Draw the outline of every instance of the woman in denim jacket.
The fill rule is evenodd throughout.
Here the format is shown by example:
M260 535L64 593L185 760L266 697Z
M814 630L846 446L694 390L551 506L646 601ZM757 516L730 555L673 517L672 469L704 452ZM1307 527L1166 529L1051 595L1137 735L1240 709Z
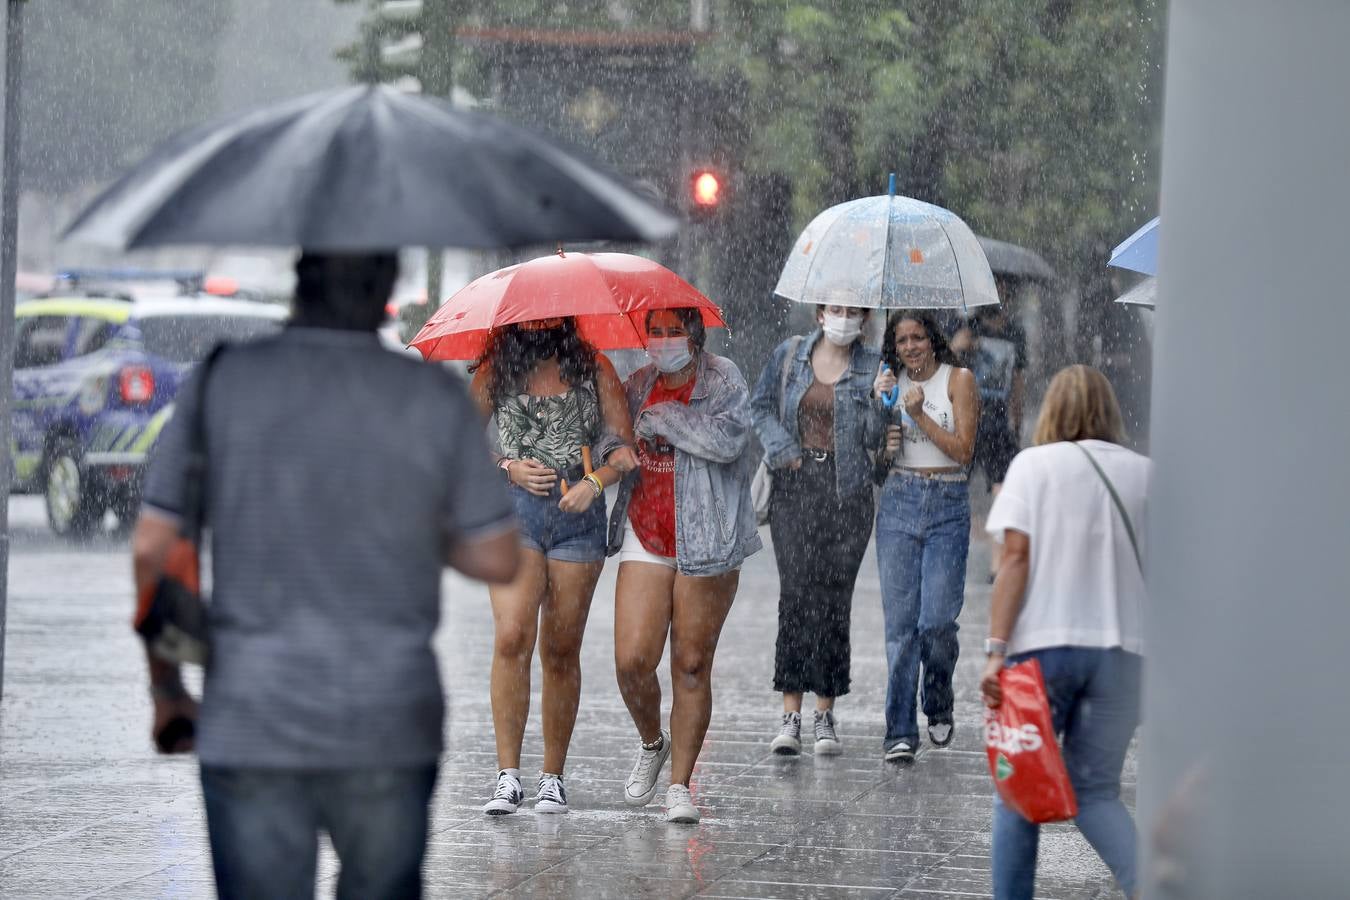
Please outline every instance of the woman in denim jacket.
M821 755L840 753L833 714L834 699L848 693L850 681L850 617L854 585L872 530L874 506L871 476L874 455L885 441L883 408L872 396L872 384L879 367L879 355L859 340L868 310L830 305L817 309L819 328L807 336L790 338L776 349L757 383L751 402L755 428L774 476L769 519L780 581L774 688L784 694L781 729L770 745L776 754L799 754L803 693L815 693L814 750Z
M747 454L751 427L746 383L732 361L705 352L701 311L693 309L656 310L647 315L648 352L654 362L632 374L625 387L638 446L638 469L623 480L610 522L609 553L620 555L615 614L615 651L618 685L643 742L625 788L625 802L643 807L655 796L658 777L667 758L671 759L671 783L666 796L667 820L676 823L695 823L701 818L687 787L710 720L712 700L710 674L720 632L736 593L742 561L761 547L749 490L754 461ZM655 672L670 634L673 701L668 732L661 729L661 689Z

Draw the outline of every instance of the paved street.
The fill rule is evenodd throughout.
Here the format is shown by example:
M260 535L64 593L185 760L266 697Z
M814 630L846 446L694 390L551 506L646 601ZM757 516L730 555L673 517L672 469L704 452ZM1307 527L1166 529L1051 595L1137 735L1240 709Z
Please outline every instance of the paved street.
M478 811L491 790L495 769L487 688L492 628L485 590L447 573L445 621L436 641L451 702L448 747L437 792L427 869L429 897L784 897L988 897L990 785L981 738L977 682L988 611L987 545L981 540L972 549L957 685L958 728L952 749L924 749L912 765L885 764L880 759L885 668L875 559L864 561L853 612L853 690L837 707L845 754L835 758L777 758L767 751L780 714L771 686L778 586L770 550L747 564L716 662L714 716L692 789L705 817L699 827L668 826L656 804L638 812L622 805L620 793L635 750L636 736L615 687L612 664L613 563L598 589L585 644L582 709L566 772L572 814L554 818L529 812L491 820ZM138 644L130 630L130 568L124 539L110 534L78 549L49 536L35 498L11 498L12 546L7 672L0 735L0 894L6 898L102 896L124 898L212 896L209 857L193 760L157 758L146 735L149 708ZM1038 898L1116 897L1105 869L1072 827L1054 825L1042 833ZM537 665L536 690L522 770L534 773L541 762ZM1128 802L1134 803L1134 759L1126 768ZM320 874L331 883L336 865L326 852Z

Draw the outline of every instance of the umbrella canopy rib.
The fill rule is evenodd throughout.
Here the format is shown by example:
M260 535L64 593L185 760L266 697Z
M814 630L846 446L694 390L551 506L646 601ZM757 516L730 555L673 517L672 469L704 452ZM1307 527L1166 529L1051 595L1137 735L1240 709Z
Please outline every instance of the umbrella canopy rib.
M169 244L303 246L313 250L361 252L408 246L496 248L579 240L655 240L672 236L680 225L672 215L636 191L626 178L523 128L484 113L457 110L444 101L376 86L360 86L301 97L258 110L225 117L171 138L94 200L65 232L68 240L126 249Z

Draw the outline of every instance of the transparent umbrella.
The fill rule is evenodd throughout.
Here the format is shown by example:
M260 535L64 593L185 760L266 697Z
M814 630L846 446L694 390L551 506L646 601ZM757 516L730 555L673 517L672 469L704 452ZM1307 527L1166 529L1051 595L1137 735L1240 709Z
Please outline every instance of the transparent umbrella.
M958 216L944 208L895 194L895 178L892 174L889 194L858 199L831 207L817 215L797 239L774 291L779 296L796 302L874 308L968 308L999 303L992 271L978 238Z
M1144 279L1114 300L1118 303L1128 305L1134 305L1154 309L1157 291L1157 277L1149 277Z

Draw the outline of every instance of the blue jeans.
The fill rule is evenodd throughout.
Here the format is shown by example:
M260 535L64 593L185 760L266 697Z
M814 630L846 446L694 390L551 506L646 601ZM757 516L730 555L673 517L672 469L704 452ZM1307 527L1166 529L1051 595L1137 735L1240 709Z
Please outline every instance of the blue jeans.
M513 502L520 530L520 540L523 547L542 553L547 558L567 562L587 563L603 561L606 555L607 523L605 499L601 495L582 513L567 513L557 507L562 495L560 484L555 484L548 497L539 497L512 483L507 490ZM569 481L569 487L579 481L585 473L578 467L559 476Z
M311 900L314 896L318 831L328 832L341 866L337 889L337 898L416 898L421 896L421 868L428 832L428 807L436 776L435 764L420 767L341 770L283 770L202 766L201 777L215 879L220 900L263 897Z
M970 515L967 483L938 481L893 472L882 489L878 510L876 538L889 673L886 703L886 748L903 739L918 748L917 699L922 668L922 708L929 722L952 722L954 699L952 682L959 651L957 619L963 606L966 564L969 545Z
M1127 749L1140 720L1141 656L1116 648L1056 647L1018 655L1010 663L1037 657L1043 670L1055 731L1062 736L1062 753L1078 802L1077 826L1112 872L1120 888L1130 897L1136 889L1136 834L1133 820L1120 798L1120 778ZM998 900L1022 900L1033 896L1039 828L999 802L996 795L993 825L993 893Z

